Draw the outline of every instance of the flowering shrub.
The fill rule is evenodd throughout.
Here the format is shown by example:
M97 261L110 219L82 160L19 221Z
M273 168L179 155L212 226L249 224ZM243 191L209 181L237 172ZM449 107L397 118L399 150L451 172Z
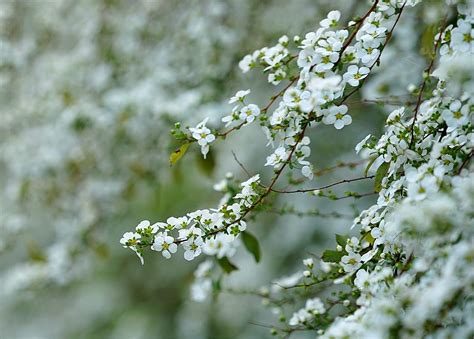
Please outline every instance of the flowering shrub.
M454 66L462 60L472 63L474 48L474 18L470 7L450 1L439 5L444 13L424 52L428 60L420 86L408 89L414 100L390 112L386 120L384 133L378 137L369 135L354 147L365 161L366 171L359 177L345 179L323 187L310 187L316 171L308 156L319 148L313 145L309 133L325 124L341 131L353 122L349 99L361 90L378 66L383 64L382 55L391 48L391 39L404 15L423 1L373 0L362 15L344 24L340 11L331 11L316 30L299 37L282 36L274 46L262 48L244 57L238 64L243 73L261 67L271 85L281 86L265 105L248 100L251 90L239 90L229 101L231 112L222 118L223 128L212 128L207 117L194 127L184 127L178 122L171 134L182 143L170 159L175 164L193 144L197 144L204 158L216 142L252 124L260 124L272 150L264 163L274 173L268 182L262 179L265 173L252 175L240 164L249 177L239 182L231 174L214 187L225 195L216 207L198 210L159 222L141 221L133 231L125 233L119 243L135 252L143 264L143 252L147 249L161 253L166 259L178 254L190 261L204 254L213 258L200 263L191 290L193 298L201 302L214 293L225 291L220 272L230 273L238 269L231 260L241 242L258 262L261 255L258 239L249 231L252 227L249 217L271 205L272 198L279 195L309 193L335 200L377 194L377 203L362 211L351 224L357 232L355 236L336 235L336 247L303 260L304 272L274 282L273 286L249 293L261 298L277 313L282 324L272 328L273 334L286 336L296 331L313 331L323 338L453 337L468 338L474 335L472 290L474 286L474 251L473 214L474 180L471 163L474 147L472 80L459 73ZM349 192L342 196L334 196L329 188L360 180L373 180L373 191L367 193ZM287 188L278 188L285 174L291 175Z

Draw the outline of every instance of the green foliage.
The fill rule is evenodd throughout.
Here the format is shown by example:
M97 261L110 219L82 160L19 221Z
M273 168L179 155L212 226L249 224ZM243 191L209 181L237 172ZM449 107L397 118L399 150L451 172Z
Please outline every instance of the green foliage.
M170 166L172 166L176 164L183 156L186 152L189 147L190 143L188 142L182 145L171 154L169 158Z
M219 265L226 274L229 274L234 271L238 270L238 267L230 261L227 257L222 257L224 258L217 259L217 261Z
M377 170L375 175L375 179L374 188L376 192L380 192L381 188L382 188L381 184L383 179L386 175L390 166L390 164L389 162L385 162L381 164Z
M245 231L241 233L243 243L245 247L254 257L256 262L259 262L261 258L261 253L260 246L258 240L255 236L250 233L246 231Z
M342 251L329 250L325 250L322 255L322 260L325 262L331 262L336 263L340 262L341 259L344 254Z

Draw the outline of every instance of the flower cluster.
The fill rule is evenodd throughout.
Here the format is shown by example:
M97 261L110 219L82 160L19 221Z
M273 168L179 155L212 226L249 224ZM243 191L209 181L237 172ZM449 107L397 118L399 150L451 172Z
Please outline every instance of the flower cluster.
M282 36L276 45L271 47L265 47L259 50L254 51L253 53L245 56L239 63L240 69L245 73L251 69L260 66L264 67L264 71L269 72L268 80L272 85L277 85L288 77L289 71L287 64L292 58L288 49L289 39L287 36Z
M210 209L198 210L181 217L170 217L164 222L157 222L152 224L147 220L141 221L136 227L135 232L126 232L120 241L123 246L137 253L143 264L142 252L144 248L149 247L155 251L161 252L164 257L168 259L177 251L179 245L184 249L184 258L189 261L204 253L218 258L231 257L235 252L235 240L241 232L245 231L247 226L243 218L251 209L260 198L260 177L257 175L240 184L241 192L233 196L216 209Z
M369 171L374 173L374 194L378 195L376 203L361 212L354 220L352 226L359 234L351 236L336 235L336 249L324 251L317 271L312 257L304 261L305 271L285 280L281 287L259 293L281 316L287 327L281 333L288 333L301 328L315 330L323 338L356 337L422 337L432 334L460 337L472 335L473 322L465 316L472 307L473 272L469 270L473 256L472 210L473 182L471 161L474 147L472 81L461 82L461 89L450 87L449 77L441 76L439 70L447 62L446 55L472 58L472 15L458 5L457 26L442 27L433 44L433 52L419 89L411 90L415 101L393 110L387 117L384 132L379 138L368 135L355 148L367 162L365 179ZM323 125L332 125L339 131L352 122L347 101L366 81L382 55L405 9L421 1L382 1L374 0L369 10L360 18L339 29L340 11L331 11L317 30L293 39L299 53L291 57L289 38L283 36L273 48L264 48L246 56L239 65L244 72L259 65L270 74L268 81L274 85L287 78L289 82L262 110L257 105L244 103L249 90L240 91L229 101L238 105L222 120L228 125L235 121L241 124L221 134L225 135L250 123L257 118L274 152L267 156L265 165L272 167L274 173L269 185L261 184L259 174L242 183L240 193L227 195L219 208L188 213L182 225L156 223L158 228L145 235L137 230L138 235L126 233L125 245L138 253L146 247L159 242L158 249L167 257L181 244L187 252L190 241L197 250L184 256L189 260L202 251L219 259L233 256L235 238L246 230L245 217L272 193L320 192L320 190L279 191L273 187L284 171L298 169L302 175L301 182L313 180L314 175L308 131ZM281 294L314 286L329 291L332 287L335 298L327 298L325 293L310 296L287 322ZM204 136L193 135L206 155L209 141L199 142L211 134L206 132ZM197 275L197 281L202 280L200 291L210 291L209 280ZM256 254L253 240L243 244ZM438 69L434 69L436 53L441 52ZM170 233L177 230L180 236L174 238ZM227 184L218 186L225 193ZM196 127L202 132L205 122ZM302 297L295 292L293 298Z
M229 100L229 104L237 103L237 105L233 107L231 115L222 118L222 121L226 123L226 127L231 124L235 121L241 121L242 125L246 125L252 123L260 114L260 109L257 105L253 104L245 105L245 97L250 94L250 90L240 90Z
M289 321L289 325L294 326L303 324L306 324L312 320L319 315L324 314L326 310L322 301L318 298L314 298L312 299L308 299L304 308L301 309L295 313L293 315Z

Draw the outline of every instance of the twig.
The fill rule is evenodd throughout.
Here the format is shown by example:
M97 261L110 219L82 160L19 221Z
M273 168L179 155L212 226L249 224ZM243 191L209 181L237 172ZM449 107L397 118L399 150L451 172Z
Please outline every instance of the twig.
M373 69L375 65L377 65L380 61L383 51L388 44L392 37L393 33L394 30L400 19L406 4L406 2L405 2L400 9L400 11L395 21L390 30L387 34L387 37L377 58L374 62L369 68L371 70ZM339 104L340 105L342 104L358 90L366 80L368 77L364 78L360 85L352 90L345 96L343 98Z
M458 173L457 174L459 175L464 167L467 165L473 156L474 155L474 151L471 151L471 153L469 155L463 162L458 170Z
M347 183L349 183L364 180L371 179L375 177L374 175L370 176L367 176L350 179L345 179L323 186L316 188L307 189L289 190L282 190L272 189L273 192L280 193L292 194L293 193L300 193L311 192L317 190L321 190L325 189L342 184Z
M414 114L413 121L410 128L411 132L411 137L410 141L409 148L412 148L414 140L414 129L422 99L424 90L430 76L436 58L436 54L445 28L447 17L443 21L442 27L440 31L439 36L435 44L432 58L427 68L424 72L424 79L419 92L416 105L414 110Z
M240 162L235 153L232 149L231 152L235 161L236 161L241 168L247 175L248 177L252 177L252 176L242 163Z

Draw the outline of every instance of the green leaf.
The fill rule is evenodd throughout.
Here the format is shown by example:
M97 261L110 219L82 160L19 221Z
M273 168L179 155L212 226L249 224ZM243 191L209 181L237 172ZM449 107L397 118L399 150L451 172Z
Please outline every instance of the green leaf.
M366 241L370 243L372 245L374 244L375 240L372 236L370 232L368 232L363 236L362 241Z
M381 184L383 179L386 175L390 166L390 164L389 162L385 162L381 164L377 170L375 175L375 179L374 188L376 192L380 192L381 188L382 188Z
M242 237L242 240L246 248L254 257L256 262L259 262L261 257L261 253L259 244L258 240L255 236L248 232L245 231L241 233Z
M31 241L27 243L27 247L28 255L29 259L34 262L46 262L47 260L46 254L44 252L37 244L36 242L32 241Z
M346 246L348 237L344 235L336 234L336 240L337 244L343 247L345 247Z
M331 250L327 250L323 252L322 256L322 260L325 262L331 262L335 263L340 262L341 259L344 254L344 252L340 251Z
M216 293L220 292L221 290L221 279L219 279L212 282L213 291Z
M170 166L173 166L186 152L190 144L191 143L187 142L182 145L170 155L169 162L170 160Z
M420 50L421 54L428 58L434 58L433 48L436 32L437 34L438 29L438 25L436 24L432 24L427 26L422 35L421 39Z
M222 257L224 258L217 259L217 261L219 265L223 270L224 272L228 274L238 269L239 268L232 263L231 263L227 257Z
M366 168L364 172L364 176L368 177L366 176L368 176L368 172L375 161L376 161L377 157L375 157L371 159Z

